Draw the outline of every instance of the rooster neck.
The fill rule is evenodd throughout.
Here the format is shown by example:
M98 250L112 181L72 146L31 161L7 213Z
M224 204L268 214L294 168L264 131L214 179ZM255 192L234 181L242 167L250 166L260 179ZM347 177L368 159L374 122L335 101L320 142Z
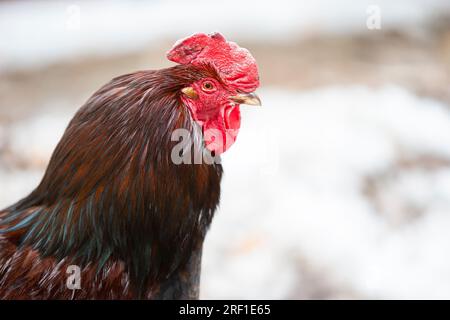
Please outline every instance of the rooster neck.
M42 182L29 196L6 210L0 228L20 246L34 248L44 257L53 256L60 260L65 259L82 266L95 264L100 272L107 261L119 260L125 263L131 284L140 296L158 287L160 283L188 261L193 252L199 251L219 200L222 168L219 164L175 165L171 160L171 151L175 143L170 139L173 130L181 128L195 134L195 127L189 113L177 95L178 90L197 75L182 73L187 71L186 67L180 66L159 71L140 72L116 78L93 95L74 117L53 154Z

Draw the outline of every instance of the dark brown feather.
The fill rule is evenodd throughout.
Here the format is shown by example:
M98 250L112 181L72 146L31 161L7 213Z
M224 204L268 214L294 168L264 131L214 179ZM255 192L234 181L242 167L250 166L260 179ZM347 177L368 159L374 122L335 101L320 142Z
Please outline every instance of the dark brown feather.
M203 240L219 201L222 170L221 164L172 164L170 151L176 142L171 141L171 133L178 128L188 129L194 135L201 134L180 97L180 89L203 77L218 76L210 67L176 66L158 71L143 71L117 77L94 94L73 118L54 152L42 181L30 195L0 213L0 299L70 299L193 298L198 297L198 285L201 251ZM66 268L72 264L80 265L82 272L81 290L72 291L66 288ZM192 152L204 153L202 146Z

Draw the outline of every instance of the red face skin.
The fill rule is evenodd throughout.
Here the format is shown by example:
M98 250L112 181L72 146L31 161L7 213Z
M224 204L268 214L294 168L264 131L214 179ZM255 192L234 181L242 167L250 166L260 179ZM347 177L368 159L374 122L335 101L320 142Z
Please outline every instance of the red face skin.
M231 89L228 89L215 79L211 78L206 78L192 84L192 88L196 91L198 98L192 99L183 95L183 101L189 108L193 118L202 128L205 145L210 151L214 151L216 155L223 153L235 142L240 126L240 113L239 104L229 99L237 93Z
M195 92L195 97L183 96L183 101L188 107L194 120L202 127L205 145L210 151L214 151L216 155L224 152L235 142L240 126L240 112L238 103L229 98L241 93L252 93L259 85L259 77L256 62L248 50L240 47L235 42L227 42L221 34L216 33L209 35L199 33L177 42L167 55L169 60L182 64L190 64L199 66L204 65L212 66L216 71L221 82L214 78L205 78L190 85Z

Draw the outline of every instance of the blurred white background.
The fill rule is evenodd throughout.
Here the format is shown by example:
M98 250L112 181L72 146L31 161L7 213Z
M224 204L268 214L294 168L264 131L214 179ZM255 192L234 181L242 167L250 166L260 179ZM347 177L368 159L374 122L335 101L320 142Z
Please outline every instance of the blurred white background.
M0 207L4 207L23 197L39 183L52 151L73 114L95 90L115 76L137 70L171 66L164 54L177 39L194 33L218 31L250 50L258 61L262 82L259 95L263 101L263 109L243 109L242 130L236 143L225 155L221 205L205 242L201 298L287 299L380 298L450 298L450 120L450 2L445 0L351 1L226 1L98 1L0 1ZM372 18L380 24L373 29L367 26Z

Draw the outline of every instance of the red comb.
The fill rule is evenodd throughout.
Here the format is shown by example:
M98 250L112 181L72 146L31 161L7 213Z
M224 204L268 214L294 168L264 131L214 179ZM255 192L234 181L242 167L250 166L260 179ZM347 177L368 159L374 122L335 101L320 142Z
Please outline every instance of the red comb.
M246 92L253 92L259 85L259 79L257 67L255 60L247 49L239 47L235 42L229 42L219 33L215 33L208 35L199 33L178 41L174 46L167 54L167 58L172 61L177 63L198 65L206 63L213 65L223 80L229 85Z

